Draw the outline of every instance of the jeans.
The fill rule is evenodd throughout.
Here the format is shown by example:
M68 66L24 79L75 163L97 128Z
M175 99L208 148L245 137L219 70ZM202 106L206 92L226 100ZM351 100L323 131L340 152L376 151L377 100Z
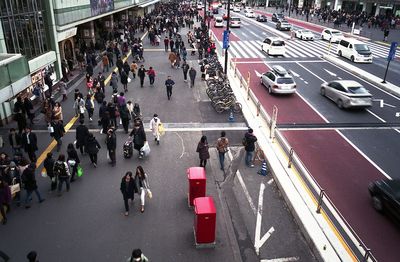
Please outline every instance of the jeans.
M140 86L143 87L144 81L144 77L140 77Z
M225 152L219 152L219 161L221 170L225 169L224 168L224 162L225 156Z
M59 152L62 146L62 141L61 137L57 139L55 139L57 143L57 147L56 148L57 152Z
M252 164L253 154L254 156L254 151L246 151L245 162L247 166L249 166Z
M123 197L124 201L125 211L128 212L129 212L129 208L128 201L130 198L132 202L134 199L134 198L125 197L124 195L124 199Z
M153 85L155 80L155 77L153 76L149 76L149 79L150 85Z
M167 95L169 101L170 99L170 98L172 95L172 86L168 86L166 87L167 89Z
M66 185L66 188L68 192L70 188L70 181L69 177L59 177L58 180L59 180L58 187L58 191L60 194L62 189L62 185L65 181Z
M38 190L37 189L33 190L26 190L27 195L26 193L25 203L28 207L31 200L32 193L35 192L35 193L39 200L40 203L43 199L40 194Z

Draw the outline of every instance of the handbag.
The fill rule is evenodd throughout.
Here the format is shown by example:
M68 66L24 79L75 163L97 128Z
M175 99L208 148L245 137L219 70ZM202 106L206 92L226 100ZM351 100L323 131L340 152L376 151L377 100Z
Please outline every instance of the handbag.
M147 155L145 156L149 155L150 151L151 151L150 148L150 147L147 141L146 141L144 145L141 149L140 151L144 153L144 155Z
M54 131L54 127L52 126L48 126L48 128L47 128L49 133L53 133Z
M43 177L47 177L47 172L46 168L43 167L41 171L41 176Z
M84 114L84 107L82 105L80 108L80 113L83 114Z
M161 123L159 123L158 127L158 131L161 136L163 136L165 133L165 129L163 124Z
M152 199L153 196L151 190L149 189L147 189L147 195L149 199Z
M14 197L16 193L20 192L21 190L20 183L16 183L16 178L13 178L12 183L12 184L10 187L9 185L12 197Z
M79 165L77 169L77 177L81 177L83 174L83 170L81 166Z

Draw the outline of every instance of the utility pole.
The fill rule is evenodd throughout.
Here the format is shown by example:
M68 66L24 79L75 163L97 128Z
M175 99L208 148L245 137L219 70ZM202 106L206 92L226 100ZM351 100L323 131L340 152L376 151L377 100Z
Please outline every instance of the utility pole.
M204 19L203 19L205 26L207 26L206 21L207 17L208 19L207 14L207 9L206 8L207 0L204 0ZM206 29L209 30L209 28Z
M228 0L227 17L227 23L226 30L229 35L230 32L230 8L231 0ZM225 50L225 59L224 70L224 74L227 75L228 63L228 53L229 45Z

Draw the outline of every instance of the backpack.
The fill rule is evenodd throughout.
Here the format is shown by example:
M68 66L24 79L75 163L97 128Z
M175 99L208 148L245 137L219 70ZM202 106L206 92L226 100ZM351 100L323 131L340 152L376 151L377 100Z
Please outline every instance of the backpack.
M64 162L56 162L54 165L54 171L55 175L59 177L63 177L66 176L66 168Z
M246 138L245 136L242 140L242 145L246 147L248 143Z
M226 147L227 143L225 138L219 138L217 142L217 147L216 145L218 152L227 152L227 148Z

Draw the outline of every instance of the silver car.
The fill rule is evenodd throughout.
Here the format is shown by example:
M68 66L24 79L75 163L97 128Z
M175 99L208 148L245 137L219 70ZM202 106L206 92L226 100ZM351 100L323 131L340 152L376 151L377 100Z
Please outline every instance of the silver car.
M268 88L268 91L271 95L272 93L281 94L292 94L296 92L296 84L292 76L281 66L273 66L271 71L269 71L261 75L260 80L261 84Z
M339 108L363 107L367 107L372 106L372 96L367 89L357 82L352 80L335 80L337 81L326 82L321 85L320 94L330 99L336 103Z

